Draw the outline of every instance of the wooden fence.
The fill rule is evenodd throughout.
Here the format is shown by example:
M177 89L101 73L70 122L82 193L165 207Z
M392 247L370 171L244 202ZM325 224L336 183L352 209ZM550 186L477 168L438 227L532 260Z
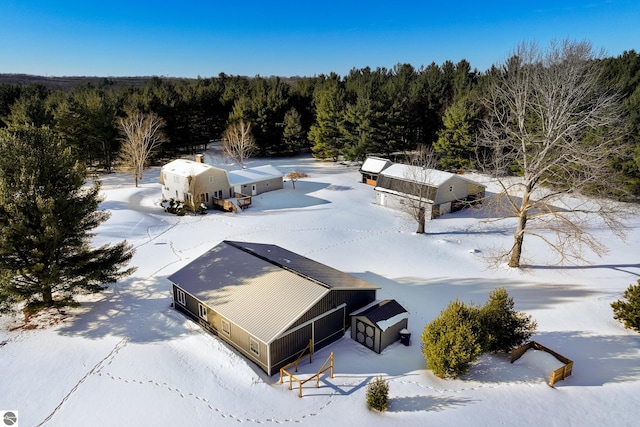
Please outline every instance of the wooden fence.
M298 378L286 370L286 367L281 368L280 373L280 383L283 384L283 375L289 375L289 390L292 390L294 380L298 383L299 387L299 393L298 395L301 399L303 396L302 388L304 384L311 380L315 378L316 380L316 388L319 388L320 375L330 369L330 378L334 378L334 354L332 351L329 356L320 369L315 374L308 378L304 380ZM294 363L287 365L287 366L295 364ZM296 373L297 371L297 363L296 365Z
M546 347L534 341L532 341L524 345L513 350L511 354L511 363L519 359L525 352L531 348L538 350L544 351L552 355L565 365L552 372L551 379L549 384L552 388L555 383L566 378L572 374L573 361Z

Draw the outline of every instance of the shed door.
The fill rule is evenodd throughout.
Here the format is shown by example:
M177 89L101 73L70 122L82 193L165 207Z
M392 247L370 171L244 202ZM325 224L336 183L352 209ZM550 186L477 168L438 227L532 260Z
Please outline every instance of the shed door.
M357 342L361 343L373 350L375 341L375 329L371 326L359 320L356 320L356 327L357 331L356 334L356 338Z
M253 196L257 195L257 191L256 184L252 184L252 196Z

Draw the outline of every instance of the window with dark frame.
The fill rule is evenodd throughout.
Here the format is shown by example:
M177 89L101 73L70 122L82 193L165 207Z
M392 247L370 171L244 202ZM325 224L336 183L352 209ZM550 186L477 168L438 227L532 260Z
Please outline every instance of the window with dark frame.
M208 320L207 314L207 310L206 306L202 305L203 304L198 304L199 314L200 318L205 319L203 320Z
M259 342L255 339L251 337L249 337L250 345L250 351L255 355L258 357L260 356L260 351Z
M222 331L225 335L230 336L230 324L227 320L223 319L221 321Z
M186 306L186 299L185 292L179 289L176 289L176 296L177 302L184 306Z

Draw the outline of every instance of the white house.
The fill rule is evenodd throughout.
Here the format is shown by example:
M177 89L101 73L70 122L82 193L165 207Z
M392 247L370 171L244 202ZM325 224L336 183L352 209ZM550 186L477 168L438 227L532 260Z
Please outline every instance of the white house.
M202 157L198 156L196 161L181 159L174 160L162 167L159 181L162 186L162 193L163 199L168 200L172 199L178 201L194 201L194 195L199 197L198 203L203 203L209 208L213 207L213 198L217 198L222 199L234 196L226 171L206 164L201 161Z

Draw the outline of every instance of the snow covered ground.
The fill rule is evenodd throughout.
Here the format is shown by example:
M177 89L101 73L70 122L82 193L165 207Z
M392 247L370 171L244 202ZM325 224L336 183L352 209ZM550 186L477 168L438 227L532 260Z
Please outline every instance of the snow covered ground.
M22 317L0 317L0 411L18 410L20 426L93 426L258 425L351 426L495 425L638 426L640 409L640 334L626 330L612 318L611 302L640 277L640 214L628 222L631 230L624 242L604 230L593 230L609 245L609 254L584 267L551 266L551 253L535 239L524 242L529 267L517 270L490 266L485 259L495 247L511 245L513 221L488 221L483 211L461 211L427 223L426 235L415 235L415 224L399 212L375 205L373 188L360 183L357 166L321 162L303 158L249 161L248 167L271 163L285 173L297 169L310 176L280 190L254 197L252 207L238 214L211 212L205 215L178 217L162 212L157 169L147 172L140 188L133 188L130 176L116 174L103 177L104 207L113 213L110 219L96 230L96 245L126 239L137 248L132 263L138 271L99 295L84 298L81 308L39 316L25 327ZM335 377L323 376L317 389L313 380L305 385L302 399L276 376L270 377L171 307L170 284L165 278L224 239L276 244L381 286L378 299L395 298L409 311L410 347L396 343L377 354L350 339L349 335L315 354L313 364L302 363L300 376L311 375L335 352ZM505 287L517 306L538 321L538 333L532 338L574 361L573 375L551 388L547 384L557 363L545 353L531 350L512 365L505 356L485 355L459 380L441 380L426 369L420 346L420 331L454 298L482 304L495 287ZM365 399L366 385L379 374L390 382L390 404L386 414L367 410Z

